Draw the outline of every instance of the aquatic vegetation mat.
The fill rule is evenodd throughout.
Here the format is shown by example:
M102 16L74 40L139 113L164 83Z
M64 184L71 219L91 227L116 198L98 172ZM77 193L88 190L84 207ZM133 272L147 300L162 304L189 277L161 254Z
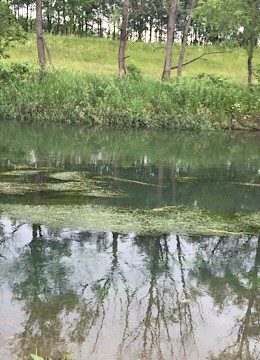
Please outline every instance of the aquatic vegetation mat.
M158 234L166 234L173 233L185 235L191 234L212 235L245 234L255 234L260 233L260 213L238 213L230 215L217 214L211 211L196 209L184 206L173 206L151 209L140 209L109 207L93 205L38 205L34 206L26 205L0 205L0 214L3 216L8 216L14 219L26 221L37 224L41 224L59 229L64 228L79 228L91 230L105 231L109 231L127 234L132 232L142 235L149 234L153 235Z
M117 191L107 188L102 181L88 178L86 172L63 172L47 173L28 170L27 171L23 170L19 171L15 170L13 171L5 172L1 173L0 182L0 194L13 195L24 195L37 192L54 192L70 194L79 194L80 196L104 198L111 198L127 196L121 191ZM1 179L11 177L18 178L16 181L5 181ZM39 179L32 179L28 180L28 176L39 176Z

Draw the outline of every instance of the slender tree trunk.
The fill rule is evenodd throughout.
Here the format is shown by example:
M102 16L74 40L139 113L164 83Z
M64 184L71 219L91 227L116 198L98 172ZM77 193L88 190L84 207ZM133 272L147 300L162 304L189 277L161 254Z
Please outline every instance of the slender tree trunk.
M177 10L178 0L171 0L171 4L170 6L168 23L167 32L167 33L166 54L164 68L162 76L162 80L169 80L170 78L171 67L172 59L172 52L173 40L175 24L176 14L177 16Z
M27 0L26 5L26 32L30 31L29 30L29 7L30 3L29 0Z
M247 59L248 67L248 85L252 85L253 73L253 69L252 65L253 53L254 47L251 43L250 46L248 53L248 61Z
M153 24L153 19L151 15L149 23L149 42L152 43L152 38Z
M184 59L185 52L187 44L188 39L189 29L191 22L193 12L197 3L197 0L191 0L191 2L190 11L187 19L186 20L183 36L182 44L182 48L181 50L179 59L178 64L177 76L179 76L180 77L182 73L182 66Z
M128 16L129 8L129 4L130 0L124 0L123 12L122 27L121 26L120 41L118 54L118 58L119 74L120 78L124 78L126 75L125 58L125 54L127 39Z
M113 32L112 39L115 40L116 38L116 24L114 21L113 26Z
M31 3L30 8L30 30L33 30L33 25L32 16L33 12L34 8L33 10L33 6Z
M51 20L50 8L48 6L46 9L47 25L47 30L49 34L51 33L51 29L52 25Z
M63 35L67 35L67 28L66 13L66 5L65 0L63 0L62 14L63 16L63 27L62 31Z
M60 34L60 10L58 10L57 13L57 33Z
M38 58L40 66L43 70L46 65L45 49L43 36L42 21L42 1L40 0L36 0L36 26L37 42Z

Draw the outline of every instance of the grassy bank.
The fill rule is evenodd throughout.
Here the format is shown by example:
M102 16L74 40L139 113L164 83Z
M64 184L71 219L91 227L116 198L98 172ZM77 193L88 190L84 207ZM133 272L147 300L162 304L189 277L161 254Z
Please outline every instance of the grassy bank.
M111 78L117 74L118 70L117 64L118 42L111 40L93 37L83 38L68 36L44 35L49 48L52 62L56 69L81 70L90 74L105 75ZM195 58L206 52L219 52L205 56L207 61L199 60L187 66L183 66L183 76L192 76L202 73L211 74L220 77L228 78L234 82L247 84L247 53L240 48L227 49L226 48L211 45L207 46L189 46L186 51L185 61ZM134 64L139 67L142 73L145 78L160 80L162 73L165 55L164 43L156 44L147 44L139 42L128 42L127 49L127 64ZM33 33L25 44L17 44L9 50L10 59L3 60L7 63L11 61L27 62L31 64L37 64L36 38ZM254 70L260 67L260 49L256 49L254 56L253 62ZM173 50L173 65L177 65L180 49L180 45L174 45ZM176 76L176 70L172 70L172 77Z
M25 66L20 67L15 65L12 72L12 67L2 68L2 80L0 84L0 115L2 119L38 123L55 122L105 126L110 125L116 125L132 127L144 127L157 128L161 127L185 129L243 128L258 128L260 108L259 99L260 91L258 86L250 88L244 85L225 80L215 76L202 74L192 77L175 78L170 83L163 83L158 80L134 78L122 81L116 77L110 78L103 76L91 75L84 72L75 72L62 70L49 70L45 76ZM137 74L133 73L133 78Z
M246 54L240 49L226 50L212 46L202 47L191 47L187 49L186 60L196 57L205 52L220 52L207 56L207 61L199 60L184 68L184 76L180 79L176 79L174 70L172 82L164 84L160 80L166 50L157 44L128 43L127 60L130 79L123 82L117 78L117 60L118 42L105 39L62 36L45 36L51 55L51 59L55 69L50 68L46 76L38 75L35 35L30 35L26 44L18 44L9 51L10 59L6 59L0 67L0 115L2 119L39 123L56 122L92 125L119 125L131 127L165 127L185 129L212 129L216 128L255 129L260 128L259 121L260 108L259 101L260 87L255 86L250 89L246 86ZM175 46L173 52L173 62L177 63L180 46ZM11 65L15 61L25 65Z

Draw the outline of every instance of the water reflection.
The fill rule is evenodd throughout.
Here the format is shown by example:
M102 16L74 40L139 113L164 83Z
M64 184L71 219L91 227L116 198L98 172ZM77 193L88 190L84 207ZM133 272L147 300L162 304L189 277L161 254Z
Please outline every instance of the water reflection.
M89 203L152 208L168 205L185 205L213 210L217 212L230 213L241 211L258 211L260 202L259 182L260 166L259 160L260 144L258 133L208 133L198 134L167 132L132 131L70 128L63 127L45 128L18 126L13 127L8 124L0 124L0 203L42 204L57 203L85 204ZM82 187L76 190L70 179L58 182L52 176L55 172L76 173L80 176ZM103 189L102 197L95 191L85 192L93 182ZM113 190L117 196L108 196L107 192ZM27 192L25 197L21 192Z
M1 299L0 344L0 357L11 360L17 355L23 355L26 360L36 347L39 354L52 356L56 360L70 350L73 359L199 359L258 359L260 355L259 341L260 317L259 281L260 253L260 236L224 237L185 237L173 235L157 237L143 237L132 234L102 233L65 229L59 231L36 224L19 223L3 217L1 221L0 256Z

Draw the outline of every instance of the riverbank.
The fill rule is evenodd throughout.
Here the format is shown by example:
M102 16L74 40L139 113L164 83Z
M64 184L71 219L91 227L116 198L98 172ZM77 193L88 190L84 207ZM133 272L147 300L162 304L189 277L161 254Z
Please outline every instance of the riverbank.
M0 115L2 119L27 123L62 123L105 126L115 125L125 127L172 128L190 130L235 129L260 130L259 120L260 108L259 100L260 90L259 86L250 87L211 75L203 74L191 77L175 78L167 83L156 80L140 78L134 69L129 79L123 81L115 77L111 79L105 76L90 75L83 72L48 70L42 74L26 65L13 65L14 71L9 64L4 72L2 67L2 79L0 85Z
M47 44L50 56L48 59L48 64L52 63L56 70L82 71L91 74L113 78L118 72L118 51L119 41L105 38L90 37L65 36L44 34L45 40ZM202 46L188 46L186 50L185 61L200 57L206 53L203 57L204 61L200 59L183 67L183 76L195 76L202 73L213 75L222 78L227 78L236 83L247 85L247 53L241 48L237 47L226 47L222 45L204 45ZM134 66L138 68L143 78L157 80L161 79L163 67L165 59L165 43L149 43L129 41L127 44L126 63L127 68ZM36 38L35 33L30 33L25 43L18 43L8 49L9 58L0 60L5 63L16 62L26 63L36 66L38 65ZM179 44L174 44L173 51L173 66L177 65L181 48ZM253 67L255 72L259 67L260 49L256 48L253 61ZM177 71L172 69L172 77L176 77ZM254 77L254 84L257 82Z

